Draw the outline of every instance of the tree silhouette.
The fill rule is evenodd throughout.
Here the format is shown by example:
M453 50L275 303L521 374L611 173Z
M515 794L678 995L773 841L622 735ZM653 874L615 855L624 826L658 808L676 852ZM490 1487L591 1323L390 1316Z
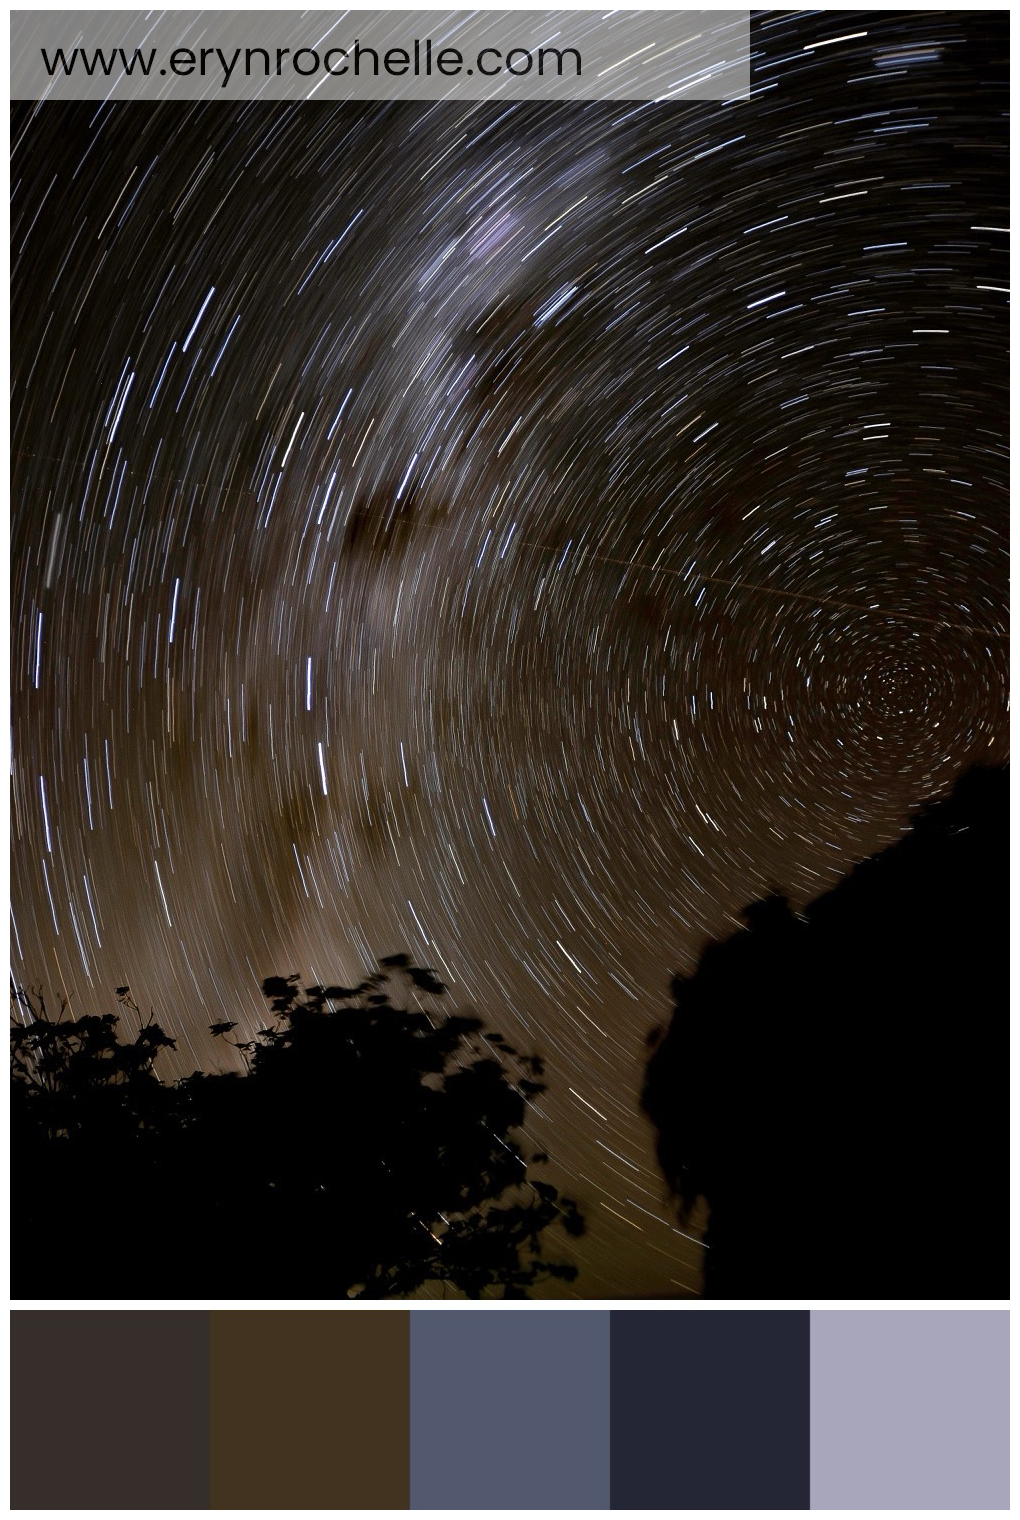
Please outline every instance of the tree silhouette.
M260 1295L296 1297L381 1297L410 1294L428 1282L442 1282L471 1297L497 1290L521 1298L542 1278L574 1279L576 1268L546 1251L542 1236L554 1222L572 1236L584 1231L578 1207L549 1183L531 1180L519 1137L529 1103L545 1090L540 1057L522 1055L474 1016L438 1014L435 1005L445 991L433 972L391 955L357 987L302 987L296 976L270 978L263 985L272 1017L251 1042L239 1043L247 1070L161 1083L152 1066L160 1050L173 1044L153 1018L143 1021L126 988L117 989L123 1012L138 1017L134 1039L119 1039L118 1015L50 1018L40 997L19 990L12 1036L14 1212L23 1254L15 1253L15 1292L20 1296L235 1296L257 1282ZM236 1026L225 1020L209 1026L215 1036L228 1039Z
M684 1214L702 1197L709 1204L705 1292L716 1297L851 1297L976 1298L1008 1296L1007 905L1008 775L989 767L962 776L951 796L925 807L904 839L855 868L836 888L797 914L777 895L745 910L746 929L706 950L694 975L672 982L675 1012L649 1063L643 1103L657 1129L659 1161Z

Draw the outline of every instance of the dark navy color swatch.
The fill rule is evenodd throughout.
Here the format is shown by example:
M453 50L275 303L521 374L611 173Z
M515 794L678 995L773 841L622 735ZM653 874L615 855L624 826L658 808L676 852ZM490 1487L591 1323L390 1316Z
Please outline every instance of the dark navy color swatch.
M807 1509L810 1501L810 1332L808 1311L632 1311L611 1314L611 1502L613 1508L752 1509Z
M411 1508L461 1509L609 1508L609 1312L530 1309L518 1312L414 1312L411 1316Z

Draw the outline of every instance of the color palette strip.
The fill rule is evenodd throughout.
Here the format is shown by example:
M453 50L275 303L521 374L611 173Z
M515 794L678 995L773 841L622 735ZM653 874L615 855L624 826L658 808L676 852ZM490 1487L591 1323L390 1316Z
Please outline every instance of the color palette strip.
M12 1508L336 1509L608 1509L1007 1508L1009 1500L1008 1311L548 1310L521 1310L17 1311L11 1315Z

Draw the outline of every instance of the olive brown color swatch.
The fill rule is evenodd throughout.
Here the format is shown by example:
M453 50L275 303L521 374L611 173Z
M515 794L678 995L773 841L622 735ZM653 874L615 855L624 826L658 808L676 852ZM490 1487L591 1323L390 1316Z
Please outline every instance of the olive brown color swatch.
M409 1504L409 1314L405 1311L380 1312L260 1311L214 1311L211 1316L211 1508L407 1508Z

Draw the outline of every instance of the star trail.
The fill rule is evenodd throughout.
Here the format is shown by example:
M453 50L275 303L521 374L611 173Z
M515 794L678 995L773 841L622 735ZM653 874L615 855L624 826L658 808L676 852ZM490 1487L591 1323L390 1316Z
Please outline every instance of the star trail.
M381 954L404 950L448 981L451 1001L547 1059L548 1086L528 1129L590 1224L573 1251L581 1296L697 1294L702 1246L675 1221L638 1102L649 1031L669 1015L668 982L775 886L804 903L905 827L911 809L948 788L967 763L1006 757L1007 18L1003 15L868 13L761 16L752 22L752 98L727 104L36 105L15 110L12 648L13 978L94 1012L124 983L178 1041L165 1075L220 1068L230 1053L207 1026L233 1019L247 1038L267 1021L261 979L294 971L324 984L356 977Z

